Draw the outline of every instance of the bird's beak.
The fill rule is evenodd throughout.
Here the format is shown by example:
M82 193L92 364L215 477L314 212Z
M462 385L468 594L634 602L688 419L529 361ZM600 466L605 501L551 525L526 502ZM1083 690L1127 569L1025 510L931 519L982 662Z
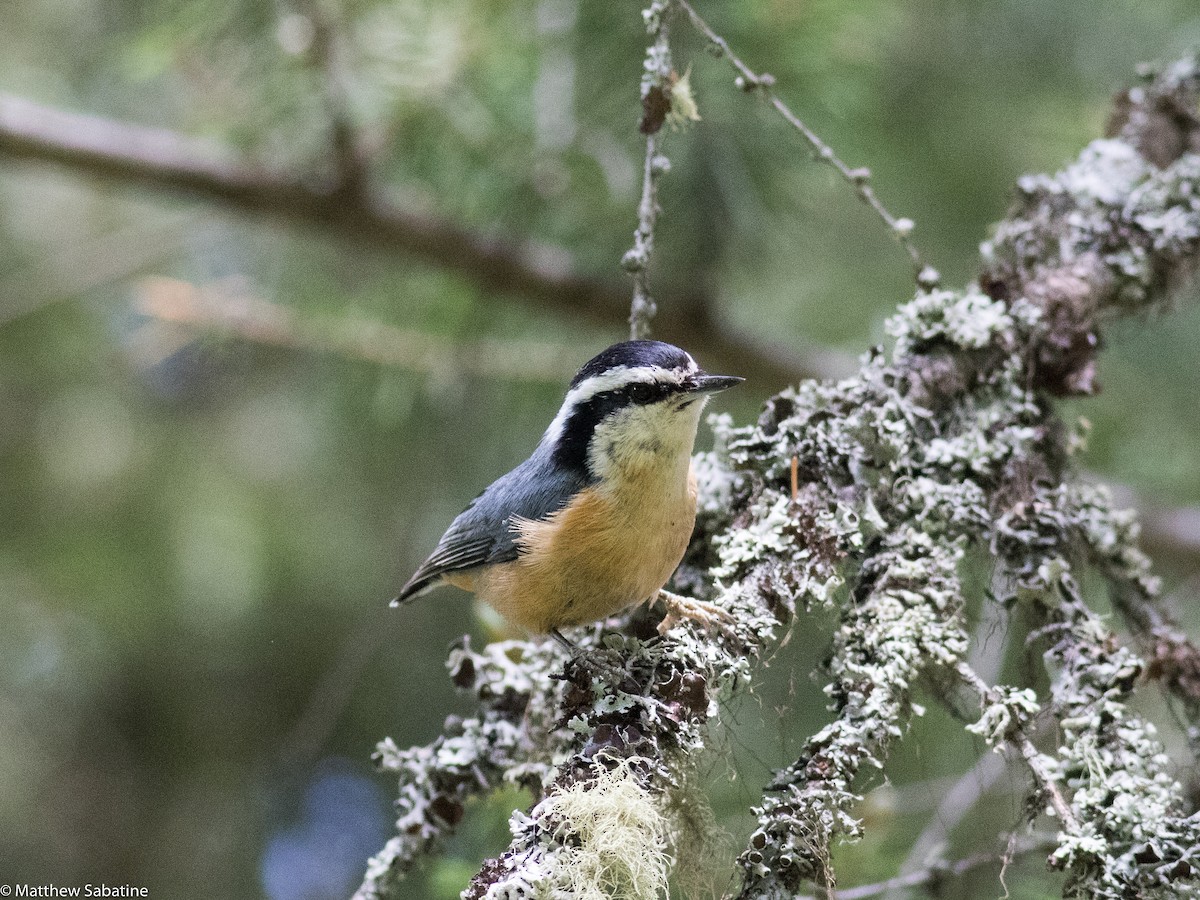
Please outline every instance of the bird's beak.
M719 392L732 387L744 381L742 377L734 376L699 374L690 379L689 392L710 394Z

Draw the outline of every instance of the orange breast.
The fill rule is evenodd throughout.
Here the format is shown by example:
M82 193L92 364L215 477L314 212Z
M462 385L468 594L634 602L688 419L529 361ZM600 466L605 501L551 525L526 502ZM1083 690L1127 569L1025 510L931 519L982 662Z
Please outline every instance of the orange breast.
M653 484L637 478L623 479L617 491L583 490L564 508L542 521L518 520L515 526L520 554L517 560L479 570L473 579L475 592L508 620L534 632L600 620L656 595L681 561L694 526L696 507L695 482L689 469L685 477L677 476L666 486L660 473L651 473Z

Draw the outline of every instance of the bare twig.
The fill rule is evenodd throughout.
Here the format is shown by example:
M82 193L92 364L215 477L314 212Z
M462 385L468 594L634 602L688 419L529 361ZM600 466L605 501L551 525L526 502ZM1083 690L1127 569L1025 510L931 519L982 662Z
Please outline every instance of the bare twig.
M831 166L862 200L885 224L910 258L918 285L926 289L935 288L940 281L940 275L935 269L925 264L910 235L915 225L911 219L894 216L879 199L871 185L871 171L865 168L852 168L837 156L834 150L795 114L774 91L775 79L768 73L756 73L732 51L727 41L721 36L701 17L687 0L676 0L693 24L710 42L716 54L727 59L738 74L736 81L737 87L744 92L760 92L770 104L807 142L819 160Z

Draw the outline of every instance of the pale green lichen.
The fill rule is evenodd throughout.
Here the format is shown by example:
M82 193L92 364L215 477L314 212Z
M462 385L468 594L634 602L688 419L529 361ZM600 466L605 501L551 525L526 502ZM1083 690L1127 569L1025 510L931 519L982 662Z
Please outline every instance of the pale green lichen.
M1169 759L1152 725L1130 711L1124 702L1145 664L1127 648L1117 645L1111 631L1076 599L1070 596L1062 611L1071 639L1057 642L1046 654L1057 668L1051 688L1062 733L1057 759L1058 775L1071 791L1071 808L1081 824L1080 832L1066 833L1051 861L1069 872L1068 892L1071 896L1116 900L1131 896L1154 898L1200 897L1200 814L1188 814Z
M836 837L858 837L862 830L853 810L860 797L852 787L863 763L882 768L887 746L902 734L903 724L914 712L911 695L916 679L928 668L946 664L966 651L966 638L956 614L960 596L956 572L962 554L959 546L941 547L921 533L903 529L889 538L890 548L871 557L863 568L876 587L847 610L836 633L830 670L833 680L826 690L838 718L808 740L798 762L778 774L757 812L759 824L740 860L756 897L792 896L801 880L829 881L829 849ZM920 592L905 587L919 583Z
M453 831L472 797L490 792L506 782L539 789L551 779L557 743L549 726L558 703L558 693L549 676L561 663L554 649L513 641L493 643L477 653L465 639L449 654L447 665L456 683L480 700L481 715L466 719L448 718L445 733L431 744L402 750L389 738L381 742L374 757L380 770L398 777L396 834L371 860L354 900L373 900L394 895L397 885L419 860L436 851Z
M896 353L901 356L910 355L940 340L961 349L980 349L996 343L998 337L1007 337L1013 326L1012 317L1004 304L985 295L974 285L963 291L938 290L918 295L889 320L886 327L889 334L896 338Z
M783 480L783 461L795 453L804 476L823 490L838 523L884 519L860 545L838 534L837 547L863 561L853 606L844 614L831 665L837 720L810 741L798 763L780 774L759 811L759 828L742 858L747 875L742 898L790 897L803 878L825 880L830 839L855 835L853 779L861 762L876 763L908 718L904 702L918 669L950 671L966 647L953 600L936 591L925 559L910 554L918 536L938 549L980 543L994 554L1019 602L1028 602L1051 623L1074 622L1053 646L1051 663L1083 658L1103 689L1056 671L1053 710L1059 715L1074 702L1083 716L1061 722L1066 739L1056 759L1028 750L1046 789L1065 786L1073 815L1054 860L1068 870L1070 890L1080 896L1191 895L1197 872L1183 846L1198 844L1197 821L1183 817L1180 790L1168 776L1161 748L1122 702L1131 685L1132 657L1094 617L1074 621L1053 589L1071 571L1079 536L1106 573L1136 586L1145 600L1155 592L1131 517L1112 511L1094 489L1065 476L1067 449L1051 436L1061 432L1036 392L1030 366L1083 368L1088 357L1042 355L1044 346L1065 346L1105 307L1160 302L1164 271L1197 251L1196 157L1186 154L1165 170L1154 170L1123 145L1101 141L1061 175L1025 180L1026 216L1003 223L986 251L1000 276L1029 286L1031 296L1000 302L975 289L920 294L888 324L897 344L890 365L877 354L865 360L860 375L834 385L807 385L772 402L786 411L727 441L736 464L756 470L769 485ZM1023 729L1041 706L1028 688L1000 686L972 729L994 742L1017 741L1029 749ZM881 562L913 587L883 595L868 577ZM878 553L879 534L904 537L899 560ZM851 673L850 684L871 684L869 699L841 687L838 673ZM1141 795L1147 800L1141 827L1123 816ZM754 502L777 521L782 507L766 493ZM1136 237L1126 248L1111 240L1117 222ZM1145 831L1170 835L1169 846L1145 844ZM1102 265L1059 269L1095 253ZM908 625L937 631L927 644ZM747 555L732 537L734 568ZM910 618L920 609L933 610L934 619ZM755 535L752 542L769 549L772 538ZM957 591L953 565L942 576ZM853 653L861 640L867 667ZM887 623L883 635L868 628Z
M1071 485L1069 501L1075 510L1078 530L1090 551L1094 561L1103 566L1109 574L1136 586L1147 597L1157 596L1161 588L1161 580L1151 572L1151 561L1138 546L1141 528L1136 511L1115 507L1111 491L1105 486L1080 482Z
M1085 484L1073 482L1058 486L1039 485L1008 526L1007 535L1021 534L1022 540L1004 542L1002 560L1051 625L1053 638L1045 656L1051 675L1050 705L1061 731L1057 754L1049 759L1051 776L1067 789L1075 825L1063 828L1052 862L1068 871L1068 895L1076 897L1120 898L1130 896L1153 898L1200 896L1196 877L1200 872L1200 816L1187 814L1180 787L1171 774L1172 768L1152 725L1133 713L1124 703L1146 668L1142 659L1120 643L1110 627L1084 605L1073 575L1074 567L1069 557L1071 545L1081 534L1090 546L1092 560L1108 567L1108 574L1153 589L1144 558L1128 542L1136 532L1130 515L1111 510L1107 491Z
M1108 139L1093 142L1072 165L1056 175L1027 176L1019 182L1024 201L1014 217L997 227L994 237L980 247L986 265L994 271L1015 272L1026 278L1047 264L1070 265L1091 256L1102 260L1114 282L1101 288L1112 301L1126 308L1166 304L1170 285L1162 282L1166 270L1192 254L1200 237L1200 155L1186 152L1162 170L1150 165L1127 141ZM1119 238L1113 233L1116 222L1121 230Z
M713 435L713 450L696 454L693 460L693 471L698 485L698 518L703 526L712 532L728 524L728 517L733 506L733 496L737 477L727 464L728 440L734 432L733 419L728 413L712 414L707 419L707 424Z
M976 722L966 726L967 731L980 736L990 745L996 747L1011 736L1015 730L1022 729L1041 709L1035 693L1032 689L1007 686L999 686L993 690L997 696L995 701L986 706L981 716Z

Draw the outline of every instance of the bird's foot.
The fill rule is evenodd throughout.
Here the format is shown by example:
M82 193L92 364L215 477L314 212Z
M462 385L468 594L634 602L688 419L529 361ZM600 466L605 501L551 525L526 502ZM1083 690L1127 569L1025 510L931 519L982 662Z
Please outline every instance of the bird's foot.
M659 635L665 635L668 630L686 619L695 622L708 631L718 630L730 638L736 636L733 626L735 618L731 613L712 603L682 596L663 589L657 595L666 608L667 614L658 626Z
M628 678L628 672L622 667L604 658L615 651L599 649L584 649L575 644L563 635L556 627L548 631L553 640L569 652L571 658L568 665L586 670L593 675L598 675L608 682L619 685Z

